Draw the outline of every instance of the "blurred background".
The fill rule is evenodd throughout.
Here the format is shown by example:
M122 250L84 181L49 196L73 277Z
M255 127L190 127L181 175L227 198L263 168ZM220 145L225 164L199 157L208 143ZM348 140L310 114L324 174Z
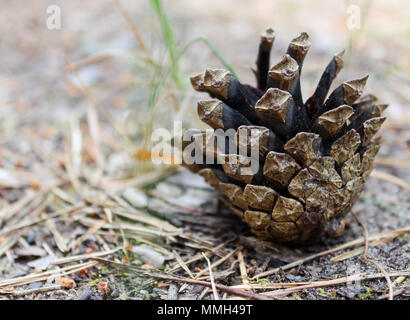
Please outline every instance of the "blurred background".
M128 192L127 198L136 207L147 208L147 191L129 190L129 186L146 187L169 173L167 166L154 166L151 162L151 130L162 127L172 130L174 120L182 120L185 128L205 128L196 115L196 101L204 96L190 88L189 77L209 67L233 69L242 82L254 84L252 69L255 63L260 34L269 26L277 32L270 63L275 63L281 59L290 41L304 31L310 35L312 45L304 63L301 83L304 99L308 98L313 91L323 70L334 55L345 49L345 67L333 84L333 89L344 81L370 74L365 91L377 95L381 102L391 105L386 111L387 119L382 128L383 144L376 161L377 165L356 208L363 208L370 233L405 226L410 210L410 149L410 2L406 0L362 0L348 1L298 0L254 1L246 0L214 0L200 1L178 0L15 0L0 2L0 268L9 279L33 271L25 263L13 264L17 249L27 248L30 239L49 254L53 251L59 255L111 249L115 247L124 236L110 223L125 214L117 208L125 205L115 196L124 190ZM138 217L128 236L153 246L157 252L168 253L163 246L163 232L173 240L176 228L141 211L134 213ZM195 205L197 195L182 192L178 204ZM169 198L176 200L172 190L163 184L151 196L159 198L171 190ZM65 216L55 225L52 219L65 212L77 212L79 216ZM362 235L357 226L344 240ZM46 211L51 217L44 227L39 222ZM155 209L165 217L168 209L161 206ZM23 228L25 239L19 232L22 223L34 228ZM189 176L184 182L195 183L193 177ZM398 251L397 258L406 256Z
M117 118L124 117L126 111L137 114L128 116L134 119L139 112L145 112L152 94L152 87L163 75L148 61L147 56L165 73L171 62L166 48L167 42L160 20L148 0L122 0L121 4L138 30L146 50L143 50L115 0L29 1L1 1L0 95L2 111L1 118L9 127L19 127L18 122L66 121L84 112L88 102L78 88L78 84L69 71L62 56L63 52L76 67L81 79L110 116ZM163 9L173 34L173 48L177 56L191 40L204 36L211 42L244 82L254 83L253 75L250 70L254 63L260 33L269 26L275 29L277 35L273 51L272 62L279 61L290 40L304 30L310 35L312 46L305 62L302 86L305 98L313 90L323 69L334 54L346 48L346 67L339 76L339 82L370 73L367 92L375 92L381 100L390 103L388 113L390 121L403 121L409 117L409 71L410 3L404 0L322 1L279 1L211 0L206 2L196 1L174 0L164 2ZM189 47L178 62L179 83L175 87L171 80L161 84L154 104L175 114L194 93L188 86L188 76L200 72L206 67L224 67L204 42L197 42ZM47 12L47 7L57 5L61 11L61 28L49 30L46 23L54 11ZM186 108L185 119L194 118L195 103ZM360 11L358 26L355 16L357 7Z
M334 54L346 49L345 66L334 85L370 73L366 92L375 92L382 102L389 103L388 118L385 128L392 126L408 129L410 72L409 48L410 26L410 3L404 0L322 1L259 1L231 0L189 1L181 0L165 1L159 11L154 9L156 1L130 0L77 0L67 1L49 0L29 1L1 1L0 20L0 106L0 142L15 138L15 148L25 148L25 137L32 139L38 136L43 141L56 136L54 131L65 132L69 123L86 121L93 122L90 133L97 130L98 139L112 139L111 143L138 150L141 145L148 148L146 139L152 127L170 127L174 119L182 119L185 126L204 127L197 121L195 99L201 96L190 88L188 77L208 67L224 67L217 55L225 59L243 82L254 83L252 71L260 34L267 27L271 26L277 33L271 63L280 60L290 40L305 30L310 35L312 44L304 65L302 87L305 99L311 94L323 70ZM409 130L400 133L400 143L408 144ZM140 151L140 161L150 157ZM408 151L396 157L408 159ZM68 66L63 54L72 66Z
M87 174L97 185L105 181L126 178L159 169L151 163L151 132L153 128L163 127L172 130L174 120L182 120L184 128L205 128L196 115L196 101L202 96L191 88L188 78L208 67L233 69L242 82L254 84L254 76L250 69L254 67L260 35L265 28L271 27L277 32L271 62L275 63L281 59L291 39L305 31L310 35L312 45L305 60L302 78L303 95L306 100L313 91L321 74L333 55L345 49L345 67L333 84L333 89L344 81L370 74L365 91L376 94L382 103L390 103L386 113L388 118L382 129L384 143L376 163L409 182L410 60L410 3L404 0L320 1L251 1L239 0L211 1L105 0L69 1L47 0L29 1L1 1L0 8L0 140L2 149L0 165L14 170L16 164L29 172L38 171L30 180L48 182L50 175L44 170L44 179L39 178L39 168L53 161L55 166L72 166L73 176ZM86 170L82 166L89 166L93 170Z

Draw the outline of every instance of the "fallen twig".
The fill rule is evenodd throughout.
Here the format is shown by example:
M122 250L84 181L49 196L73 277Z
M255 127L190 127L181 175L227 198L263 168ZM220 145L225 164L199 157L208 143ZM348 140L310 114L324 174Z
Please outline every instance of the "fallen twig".
M406 287L402 288L399 288L394 290L393 293L393 297L397 296L403 293L406 289ZM378 300L382 300L385 299L390 298L390 292L384 295L382 295L377 298Z
M35 293L48 292L46 291L57 290L63 288L63 286L61 285L52 285L50 286L45 286L38 288L23 290L10 290L12 291L6 290L0 290L0 294L9 294L15 296L23 296Z
M63 210L55 212L46 216L43 218L34 219L30 221L19 224L19 225L8 228L3 229L5 230L0 231L0 235L5 235L15 231L23 229L29 227L33 225L38 224L57 217L60 216L67 214L72 214L77 212L86 207L85 203L80 203L76 205L75 205Z
M375 159L375 163L380 165L394 167L399 167L406 168L410 167L410 160L406 159L402 159L387 157L376 157Z
M197 254L193 257L187 261L183 262L186 264L184 265L188 265L199 260L203 258L203 257L200 253L198 254ZM229 243L233 241L234 240L230 240L226 242L225 242L210 250L211 253L215 253L217 252L224 247ZM174 272L180 269L181 267L179 264L168 271L170 273Z
M373 170L370 176L371 177L381 180L389 182L395 184L400 187L406 190L410 191L410 184L409 184L405 181L397 177L386 172L381 171L377 170Z
M352 211L352 213L359 224L362 228L364 232L364 246L363 259L368 262L373 263L385 276L389 290L389 300L393 300L393 290L391 280L386 271L378 262L374 260L367 257L368 245L368 231L366 227L355 211Z
M174 254L177 261L180 265L187 273L192 279L195 279L194 275L192 273L188 267L178 253L174 250L173 249L173 254Z
M51 279L78 272L79 271L90 268L98 264L98 261L91 261L73 266L69 266L61 269L37 273L30 274L26 276L0 281L0 288L4 288L6 287L22 285L34 282L42 281Z
M287 270L300 265L306 262L311 261L317 258L342 250L346 249L353 246L361 244L365 241L364 236L357 239L346 243L331 249L320 252L306 257L280 267L269 270L265 272L260 273L252 277L251 280L257 279L276 273L280 270ZM404 233L410 232L410 226L403 228L385 232L375 234L368 237L368 240L377 240L387 238L393 238L398 236Z
M92 259L92 258L106 256L114 253L122 249L121 247L117 247L113 249L106 251L96 252L88 254L77 255L68 257L61 258L53 260L50 264L57 265L72 263L78 261Z
M249 284L248 276L244 259L242 252L243 251L239 248L237 255L239 263L239 267L242 280L242 281L244 285Z
M233 251L229 253L223 257L219 259L215 262L211 264L212 268L214 268L220 265L221 264L236 253L237 251L238 250L233 250ZM202 275L207 273L208 271L207 269L203 269L195 275L195 277L196 279Z
M191 279L186 278L182 278L154 273L151 273L141 269L123 264L108 260L99 258L94 258L94 260L111 264L122 268L126 268L128 270L135 271L143 273L147 276L167 280L187 283L189 284L205 286L205 287L212 288L212 284L209 282ZM266 300L271 299L260 294L256 293L248 292L244 290L237 289L223 285L215 284L215 288L220 291L240 297L253 300Z
M122 14L126 20L129 25L139 44L141 48L141 49L146 50L146 48L143 41L140 33L136 27L128 13L123 6L119 0L115 0L116 3Z
M216 288L212 272L212 269L210 261L207 256L203 253L202 254L203 256L207 262L209 270L209 274L211 283L211 286L214 297L215 300L219 300L219 297Z
M267 295L271 297L274 297L286 295L308 289L325 287L343 284L347 282L354 281L360 281L381 278L385 277L386 275L382 273L377 274L369 275L367 271L363 273L357 274L340 278L329 280L321 280L310 283L310 284L293 287L281 290L277 290L261 293L263 295ZM410 270L408 269L407 270L397 271L388 273L386 274L390 277L405 275L410 275Z
M112 192L117 192L128 187L142 187L153 183L163 179L168 176L174 173L178 168L177 166L172 166L165 169L157 171L152 171L145 174L141 175L125 180L116 180L106 181L101 184L103 189Z
M353 257L362 254L364 251L364 246L360 246L362 247L359 247L350 251L345 252L330 259L331 262L339 262ZM384 242L387 242L382 240L379 240L375 241L369 242L369 245L374 246L379 245Z

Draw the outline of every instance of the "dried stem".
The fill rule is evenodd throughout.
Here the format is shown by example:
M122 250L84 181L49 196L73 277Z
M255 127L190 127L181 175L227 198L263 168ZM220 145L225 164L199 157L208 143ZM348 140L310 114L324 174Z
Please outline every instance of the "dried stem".
M371 279L382 278L386 276L382 273L369 275L366 271L362 273L335 279L329 280L321 280L317 281L304 285L289 288L281 290L276 290L262 293L262 295L266 295L273 298L280 296L284 296L293 293L308 289L325 287L343 284L350 281L368 280ZM408 269L406 270L393 272L385 275L390 276L395 276L408 275L410 271Z
M362 228L364 233L364 246L363 259L368 262L372 263L384 274L389 290L389 300L393 300L393 290L391 280L385 269L376 261L367 257L368 245L368 231L366 227L358 215L354 210L352 210L352 214L353 214L356 220Z
M219 296L217 292L214 280L214 277L213 277L211 264L209 259L203 252L202 254L204 258L207 262L209 270L209 274L211 282L211 286L214 297L215 300L219 300Z
M212 288L212 283L204 281L185 278L181 278L162 274L146 272L148 271L131 266L109 260L98 258L93 259L101 262L108 263L112 265L136 272L139 272L151 277L167 280L186 283L188 284L199 285L210 288ZM250 292L243 290L237 289L223 285L215 284L215 289L236 296L252 300L266 300L273 299L267 297L260 294Z
M122 14L126 20L135 36L141 48L145 51L146 49L145 45L141 36L141 35L136 27L128 13L123 6L120 1L121 0L115 0L116 3Z
M361 237L357 239L346 243L337 247L317 253L295 261L286 265L264 272L258 274L252 277L251 280L258 279L278 272L281 270L287 270L318 258L333 253L364 243L364 239L365 238ZM407 227L390 231L374 234L368 237L368 240L374 240L386 238L393 238L405 233L410 232L410 226Z

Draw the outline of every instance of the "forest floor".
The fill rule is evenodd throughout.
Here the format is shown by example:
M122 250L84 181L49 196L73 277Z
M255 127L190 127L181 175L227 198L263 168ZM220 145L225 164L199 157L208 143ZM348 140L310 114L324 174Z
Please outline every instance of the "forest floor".
M130 16L131 26L115 0L64 1L4 2L0 4L0 144L0 299L215 299L210 283L216 281L219 299L387 299L391 292L395 299L409 299L410 163L410 120L409 3L405 1L362 1L362 29L351 33L346 27L346 4L323 1L310 2L296 1L255 2L238 0L197 2L182 0L165 2L165 11L175 37L168 45L179 52L193 39L206 36L244 82L253 83L251 68L254 62L260 33L269 25L277 31L272 61L281 57L291 39L306 30L312 39L312 46L304 64L302 87L305 98L313 90L323 69L334 54L346 47L346 65L336 83L370 73L366 92L374 92L381 101L390 104L382 130L383 144L376 161L376 165L354 210L358 218L349 213L346 231L338 238L323 238L304 246L288 245L257 240L239 219L221 204L218 194L199 177L178 166L153 166L146 143L152 128L164 127L172 130L173 120L182 120L185 127L204 127L197 121L195 102L202 96L189 87L188 77L208 67L223 67L220 60L202 40L193 43L179 60L178 70L172 72L160 23L148 1L121 1L123 10ZM61 31L46 28L47 5L60 5L62 17ZM365 243L369 246L366 255L377 262L379 266L363 258ZM365 242L365 228L369 236Z

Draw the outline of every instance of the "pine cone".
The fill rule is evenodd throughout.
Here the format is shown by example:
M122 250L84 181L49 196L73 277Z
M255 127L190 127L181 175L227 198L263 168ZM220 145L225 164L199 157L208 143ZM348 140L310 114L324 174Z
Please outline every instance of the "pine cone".
M331 84L343 66L342 53L335 55L326 68L313 95L304 104L301 93L300 76L304 59L310 47L309 36L305 33L292 40L282 60L270 69L270 53L275 36L273 29L267 29L261 37L255 71L257 87L241 84L229 71L218 69L208 69L203 73L190 78L192 85L198 91L207 93L214 99L198 102L198 113L202 121L215 129L234 129L237 135L225 139L225 149L216 148L213 137L196 130L188 130L184 136L184 151L203 160L212 158L214 164L184 163L189 169L202 175L208 183L223 193L231 210L250 226L253 233L263 238L283 242L303 242L325 231L329 234L337 236L343 232L344 226L343 218L357 200L372 169L374 159L380 147L380 138L373 138L386 118L380 115L388 105L376 104L376 98L372 95L361 96L368 76L342 83L326 99ZM260 163L257 173L249 169L249 153L256 144ZM244 155L231 150L239 147L245 148L248 153ZM188 143L195 144L199 149L187 148Z

